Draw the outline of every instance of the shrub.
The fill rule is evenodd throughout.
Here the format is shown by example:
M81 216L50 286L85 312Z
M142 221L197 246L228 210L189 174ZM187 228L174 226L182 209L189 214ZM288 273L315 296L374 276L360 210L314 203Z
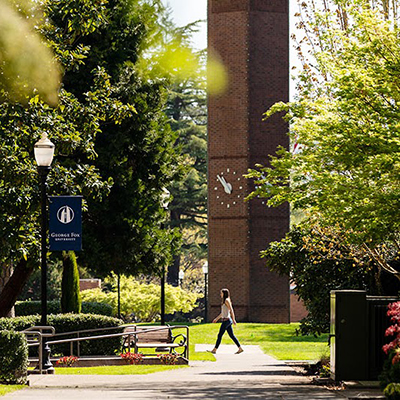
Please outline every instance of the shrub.
M26 338L24 334L18 332L7 330L0 330L0 382L10 384L22 384L26 383L28 360L28 348Z
M392 400L400 400L400 384L398 383L392 383L388 385L387 386L383 392L387 399Z
M388 358L384 364L382 374L379 376L381 388L384 389L392 383L400 383L400 309L400 302L395 302L388 305L388 310L387 314L391 319L392 325L385 331L385 336L394 336L393 340L389 343L383 346L383 351L388 354Z
M143 362L143 355L139 353L134 353L129 352L125 353L122 353L120 354L121 358L131 364L137 365Z
M121 325L122 321L118 319L106 316L86 314L59 314L48 316L48 324L54 327L57 333L61 333L99 328L116 327ZM121 349L122 339L118 337L115 338L103 339L80 342L80 349L81 355L109 355L114 354ZM21 331L30 327L40 324L40 316L34 315L32 316L10 318L0 318L0 329ZM70 355L70 348L68 343L51 346L52 354L57 354ZM117 333L119 330L103 331L101 334L113 333ZM64 336L60 338L63 339L74 336ZM95 333L86 336L95 336Z
M133 278L128 278L121 275L121 314L126 318L133 314L140 320L149 322L155 320L159 317L160 309L160 285L141 283ZM186 313L192 311L196 304L197 299L203 295L186 291L178 287L174 287L170 285L165 285L165 305L166 313L169 314L179 311ZM108 304L113 307L113 314L117 315L117 303L116 282L109 280L114 288L114 291L107 293L99 289L84 290L81 294L83 300Z
M87 314L95 314L99 315L112 316L113 314L113 309L111 305L105 303L91 302L82 302L82 313Z
M41 301L35 301L17 301L15 305L15 312L16 316L39 315L41 314ZM48 314L57 314L61 312L60 302L56 300L47 302Z
M56 366L70 367L79 361L79 358L75 356L64 356L57 360L56 364L58 365Z
M15 306L15 310L16 316L39 315L41 314L41 301L18 301ZM113 315L113 311L112 306L105 303L89 302L82 302L82 307L81 312L84 314L93 314L111 316ZM61 307L59 301L48 301L48 314L57 314L61 313Z
M172 354L168 353L170 354L158 354L157 356L163 364L168 365L175 365L177 361L178 356L176 354Z
M68 313L70 312L79 314L81 311L81 301L79 279L79 275L77 262L75 254L72 250L67 252L63 252L63 270L61 286L62 287L61 304L61 308L63 313Z
M269 269L280 274L291 277L291 283L295 283L298 296L303 300L309 315L301 321L299 332L303 335L318 335L329 331L330 303L330 290L357 289L367 290L371 295L376 290L374 280L374 268L355 267L353 261L345 244L335 238L330 229L324 228L321 233L317 226L315 230L297 225L293 227L281 241L269 243L268 248L260 253ZM329 254L325 254L325 250L334 248L341 256L337 259Z

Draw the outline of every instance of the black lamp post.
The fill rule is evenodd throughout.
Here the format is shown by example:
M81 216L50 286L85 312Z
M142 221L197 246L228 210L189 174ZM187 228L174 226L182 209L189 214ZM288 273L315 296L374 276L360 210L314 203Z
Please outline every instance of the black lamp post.
M205 294L205 313L204 320L205 324L207 322L208 310L208 297L207 299L208 292L207 294L208 286L208 261L205 261L202 268L203 269L205 286L204 288Z
M42 133L42 137L34 146L34 152L41 183L40 188L41 186L41 326L43 327L47 326L47 207L46 180L50 170L54 154L54 145L47 137L46 133ZM42 368L48 372L53 369L50 359L50 348L45 343L45 338L43 338L42 357Z
M160 311L161 317L161 325L165 325L165 267L163 264L162 268L161 277L161 313ZM169 203L170 199L170 192L165 188L163 188L163 192L161 200L161 204L164 209L167 210L168 208Z

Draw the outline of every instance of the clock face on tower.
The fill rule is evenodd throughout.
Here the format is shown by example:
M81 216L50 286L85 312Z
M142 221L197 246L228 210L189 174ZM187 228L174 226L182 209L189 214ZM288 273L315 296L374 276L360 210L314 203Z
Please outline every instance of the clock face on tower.
M234 207L243 202L246 195L245 192L245 179L243 175L232 169L228 167L221 170L216 176L214 180L214 192L217 203L228 208Z

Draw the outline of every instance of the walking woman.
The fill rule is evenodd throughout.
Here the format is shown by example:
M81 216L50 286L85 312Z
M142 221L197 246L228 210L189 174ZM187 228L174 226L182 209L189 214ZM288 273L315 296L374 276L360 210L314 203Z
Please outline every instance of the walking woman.
M221 313L212 321L215 323L221 320L221 324L216 343L214 349L209 352L215 354L220 344L225 331L227 331L230 337L238 347L238 351L234 354L239 354L244 351L241 346L238 340L233 333L232 324L236 325L235 315L233 309L230 297L229 289L221 289Z

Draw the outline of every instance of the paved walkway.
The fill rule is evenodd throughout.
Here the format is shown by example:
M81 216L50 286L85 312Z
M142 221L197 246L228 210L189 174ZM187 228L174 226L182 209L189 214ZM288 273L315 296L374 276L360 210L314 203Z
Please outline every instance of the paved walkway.
M222 345L217 353L217 362L190 362L192 367L146 375L102 376L57 375L43 376L31 376L29 388L6 395L3 400L55 400L76 400L148 399L236 399L297 400L340 399L353 398L342 392L336 392L320 387L311 385L309 378L297 374L293 369L265 354L256 346L245 346L245 352L239 355L232 354L236 351L235 346ZM195 350L202 351L212 347L198 344ZM353 392L353 396L359 394Z

